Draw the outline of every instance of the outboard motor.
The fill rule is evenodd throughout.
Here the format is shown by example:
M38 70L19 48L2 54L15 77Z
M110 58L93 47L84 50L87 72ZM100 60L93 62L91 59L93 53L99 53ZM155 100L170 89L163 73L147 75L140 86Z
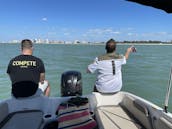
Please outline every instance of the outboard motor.
M73 96L82 95L82 83L81 78L82 80L81 75L81 73L76 71L66 71L68 72L64 72L61 77L61 96Z

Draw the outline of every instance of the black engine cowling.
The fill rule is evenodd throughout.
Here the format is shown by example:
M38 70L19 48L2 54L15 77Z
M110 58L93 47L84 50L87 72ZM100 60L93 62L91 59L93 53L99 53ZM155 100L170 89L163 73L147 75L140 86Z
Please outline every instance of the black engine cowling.
M61 77L61 96L73 96L82 95L82 80L81 73L77 71L66 71L68 72L64 72Z

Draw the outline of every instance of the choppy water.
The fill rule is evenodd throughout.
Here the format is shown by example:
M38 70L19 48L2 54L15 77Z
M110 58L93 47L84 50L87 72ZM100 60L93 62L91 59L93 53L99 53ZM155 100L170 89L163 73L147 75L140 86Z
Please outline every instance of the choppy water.
M137 49L137 53L132 53L126 65L122 68L123 76L123 88L122 90L130 92L149 100L154 103L159 105L159 106L163 107L165 98L166 91L168 84L170 70L172 63L172 46L168 45L135 45ZM86 71L87 65L92 62L95 57L96 56L105 52L104 45L66 45L52 44L54 45L46 44L38 44L34 46L35 52L34 50L34 55L40 57L44 62L46 70L46 77L49 81L51 85L51 96L60 96L60 88L61 74L66 71L71 70L76 70L82 72L83 88L83 94L91 93L94 83L95 79L95 75L87 74ZM16 55L20 54L20 44L0 44L0 58L1 56L0 65L0 99L4 99L10 97L10 88L11 90L10 81L8 75L6 74L6 70L9 60ZM124 53L128 45L118 45L117 48L118 53ZM172 111L172 93L170 96L169 110Z

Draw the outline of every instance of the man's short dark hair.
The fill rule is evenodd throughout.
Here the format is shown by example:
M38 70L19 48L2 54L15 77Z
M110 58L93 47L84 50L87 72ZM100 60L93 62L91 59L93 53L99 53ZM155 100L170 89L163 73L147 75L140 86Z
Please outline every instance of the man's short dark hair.
M116 49L116 43L114 39L111 39L106 42L106 47L105 48L107 52L107 53L111 53L115 51Z
M25 49L31 49L33 45L32 41L28 39L25 39L21 41L21 46L22 50Z

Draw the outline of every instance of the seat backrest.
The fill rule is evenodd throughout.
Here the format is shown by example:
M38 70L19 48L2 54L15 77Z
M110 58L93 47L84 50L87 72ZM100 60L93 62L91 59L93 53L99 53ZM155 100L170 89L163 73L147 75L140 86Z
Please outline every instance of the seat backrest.
M4 102L0 103L0 123L7 117L9 112L8 109L8 104Z
M2 121L0 125L0 129L40 129L41 126L43 121L43 112L39 110L27 110L25 111L20 111L11 113Z

